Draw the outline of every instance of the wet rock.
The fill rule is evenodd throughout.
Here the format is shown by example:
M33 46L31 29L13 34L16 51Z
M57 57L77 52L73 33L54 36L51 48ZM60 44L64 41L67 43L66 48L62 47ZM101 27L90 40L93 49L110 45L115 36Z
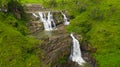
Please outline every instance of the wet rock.
M69 60L67 65L65 66L68 67L79 67L81 66L76 63L70 60Z
M35 21L31 21L28 25L28 27L30 31L30 33L34 33L41 30L42 32L43 30L43 24L41 22L37 21L33 22Z
M94 47L90 46L90 43L89 45L87 41L82 41L81 45L81 49L83 57L90 67L98 67L97 60L96 62L95 58L92 57L94 56L90 55L95 52L96 52L96 48L92 48Z
M63 35L55 36L48 39L50 40L47 40L47 42L42 43L40 47L45 51L46 51L45 59L44 57L43 60L44 58L43 62L44 64L48 64L50 63L53 65L50 67L55 67L61 65L59 62L62 61L59 59L65 56L67 56L68 57L70 53L70 48L69 50L71 43L71 39L69 35L67 34L65 34Z
M83 51L92 52L96 52L96 48L93 48L91 45L90 47L90 43L89 45L87 41L83 41L81 45L81 50Z
M63 22L63 17L61 13L62 12L53 12L52 15L53 13L53 17L55 22L57 26L61 24L63 24L64 20Z
M29 12L40 11L44 11L48 10L39 4L26 4L24 8L25 10L25 11Z

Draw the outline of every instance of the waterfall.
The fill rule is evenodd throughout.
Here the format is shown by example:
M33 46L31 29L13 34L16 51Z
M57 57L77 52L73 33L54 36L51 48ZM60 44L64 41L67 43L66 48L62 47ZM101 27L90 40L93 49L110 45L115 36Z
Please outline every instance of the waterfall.
M47 32L48 31L50 30L49 26L47 22L45 13L40 12L38 13L40 17L40 20L43 22L44 28Z
M33 16L37 18L38 17L40 16L38 16L34 13L32 13Z
M47 17L46 14L42 12L38 12L39 16L40 16L40 20L43 22L44 28L46 31L50 31L56 28L56 25L53 19L53 17L50 11L49 10Z
M70 22L68 20L65 14L63 12L62 14L64 18L64 25L69 25Z
M73 44L70 56L70 59L74 62L79 63L77 64L82 65L82 63L86 63L85 62L82 57L81 54L80 46L79 41L72 35L74 34L70 34L70 36L71 36L73 40Z
M53 18L52 13L51 16L51 21L53 25L54 30L56 27L56 25Z

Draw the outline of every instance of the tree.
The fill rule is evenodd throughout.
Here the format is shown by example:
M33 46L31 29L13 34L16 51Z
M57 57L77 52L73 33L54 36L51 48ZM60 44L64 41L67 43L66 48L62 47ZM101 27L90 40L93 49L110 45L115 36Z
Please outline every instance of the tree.
M24 15L24 11L23 7L19 1L17 0L10 0L7 4L8 12L11 12L16 18L21 19Z

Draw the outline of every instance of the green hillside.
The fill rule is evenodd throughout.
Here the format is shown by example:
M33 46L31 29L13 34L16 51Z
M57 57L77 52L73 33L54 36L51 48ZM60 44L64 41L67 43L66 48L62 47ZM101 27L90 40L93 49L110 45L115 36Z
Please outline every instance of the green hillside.
M45 6L50 8L51 5L51 9L64 10L68 11L68 15L69 15L71 19L70 22L71 22L69 26L66 28L68 31L69 32L74 32L83 35L85 40L87 40L93 47L97 48L97 52L92 55L96 58L100 67L118 67L120 66L119 62L120 62L119 56L120 52L120 4L119 6L120 2L119 0L86 0L57 0L59 1L49 2L45 2L49 4L45 5Z
M40 63L40 62L37 55L36 49L34 49L40 42L31 37L25 36L30 32L27 30L27 26L26 28L25 23L28 21L24 19L17 19L13 14L13 12L5 13L7 12L0 12L0 67L37 67Z

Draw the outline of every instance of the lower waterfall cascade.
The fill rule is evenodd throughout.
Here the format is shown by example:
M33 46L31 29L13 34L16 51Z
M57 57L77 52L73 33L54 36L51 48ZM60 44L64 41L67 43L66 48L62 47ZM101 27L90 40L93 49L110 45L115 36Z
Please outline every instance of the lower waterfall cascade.
M70 34L71 38L72 36L73 41L73 45L71 51L70 58L69 56L70 60L72 60L74 62L79 63L77 64L82 65L84 62L85 64L85 62L82 57L81 54L80 46L79 41L72 35L74 34Z

